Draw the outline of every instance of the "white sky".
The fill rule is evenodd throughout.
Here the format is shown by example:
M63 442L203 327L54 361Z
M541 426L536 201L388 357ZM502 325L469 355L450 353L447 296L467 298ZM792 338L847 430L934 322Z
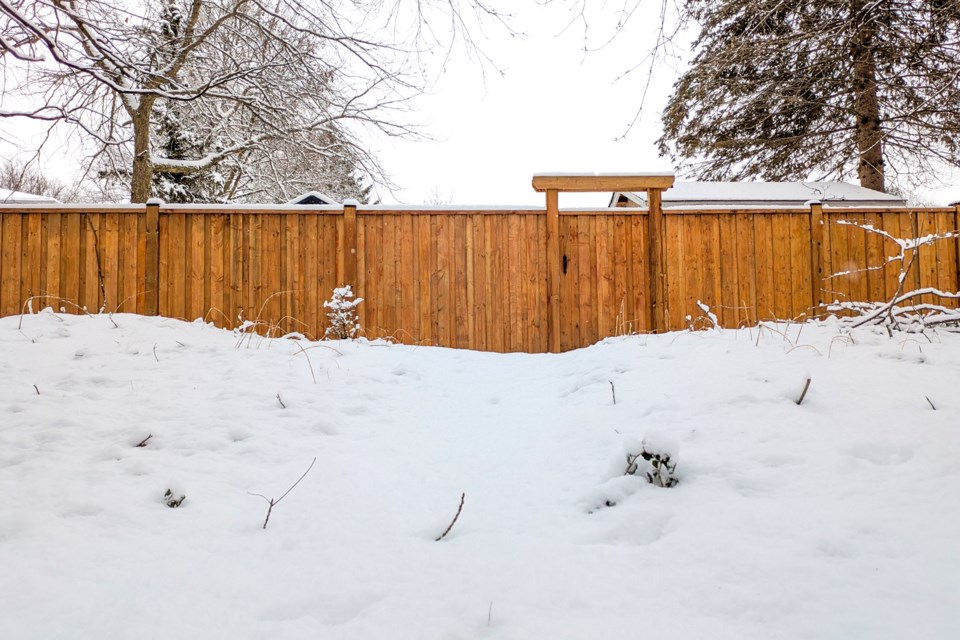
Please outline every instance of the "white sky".
M402 188L382 195L384 203L425 203L542 205L544 196L533 191L530 180L535 172L636 172L673 170L668 160L659 158L654 144L660 133L659 113L678 72L665 65L658 68L642 120L627 132L640 104L647 69L639 70L616 82L617 77L641 61L649 47L644 37L653 35L654 22L637 15L610 45L585 55L583 25L570 25L570 11L559 5L539 6L517 1L514 27L527 35L521 39L498 31L479 44L505 72L502 77L493 67L483 72L479 64L460 55L449 63L431 92L415 101L419 120L434 140L385 143L378 153L392 179ZM582 204L606 205L610 194L562 194L561 207ZM614 23L591 25L591 39L596 46L615 30Z
M659 18L659 2L640 3L646 14L635 14L624 30L606 46L584 54L584 25L571 22L569 2L540 6L530 0L509 2L515 15L511 25L525 37L517 37L493 26L476 42L503 72L468 57L461 48L446 64L428 93L414 100L412 117L431 138L413 141L381 139L373 141L374 151L397 188L393 193L379 189L383 204L542 205L545 198L530 187L534 173L557 172L613 173L618 172L657 172L674 170L667 158L660 158L655 143L662 130L659 115L680 72L680 62L656 65L641 119L628 130L637 113L647 76L647 64L622 78L624 73L639 64L651 48ZM616 9L623 3L592 0L590 45L596 47L616 32ZM77 151L62 142L50 145L44 159L49 175L75 175ZM606 206L610 194L561 194L561 206ZM960 187L933 188L919 195L930 205L960 198ZM5 127L5 138L31 130L31 125L20 121L17 128ZM692 32L678 38L680 44L690 43ZM953 184L960 184L960 176L954 176ZM22 146L33 146L23 138Z

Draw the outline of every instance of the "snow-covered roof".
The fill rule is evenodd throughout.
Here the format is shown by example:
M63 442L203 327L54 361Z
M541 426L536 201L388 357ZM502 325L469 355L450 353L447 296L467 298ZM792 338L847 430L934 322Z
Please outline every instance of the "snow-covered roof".
M291 200L286 204L294 204L298 205L305 204L316 204L335 205L339 204L335 199L327 195L317 191L310 191L297 196Z
M852 206L905 206L904 200L900 197L842 182L824 181L798 182L709 182L679 181L662 193L663 207L728 206L789 206L802 205L812 200L818 200L834 206L845 204ZM610 204L616 204L622 198L637 205L646 206L646 193L615 193Z
M15 204L30 204L57 203L60 201L50 197L22 192L5 189L0 188L0 205Z

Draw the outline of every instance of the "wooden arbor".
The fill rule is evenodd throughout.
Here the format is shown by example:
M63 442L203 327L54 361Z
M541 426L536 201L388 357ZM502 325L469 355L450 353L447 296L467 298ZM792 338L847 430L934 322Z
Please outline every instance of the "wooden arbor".
M533 177L532 184L536 192L546 192L548 298L547 302L549 351L556 353L561 351L560 330L560 281L561 261L558 192L629 192L646 191L649 213L649 279L652 304L652 325L655 332L666 329L665 320L661 317L664 297L663 243L659 231L662 227L662 207L661 192L673 186L676 177L671 173L649 173L643 174L594 175L590 174L540 174Z

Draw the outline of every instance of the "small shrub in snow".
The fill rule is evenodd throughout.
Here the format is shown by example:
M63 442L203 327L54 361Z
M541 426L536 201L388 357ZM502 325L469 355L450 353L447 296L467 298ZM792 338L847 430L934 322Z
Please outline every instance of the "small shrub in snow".
M671 487L677 484L678 480L674 476L677 462L678 444L672 438L662 435L644 436L640 452L635 454L628 453L626 475L642 475L651 483L661 487Z
M324 302L324 307L331 310L327 315L331 325L326 329L325 337L337 339L352 339L360 329L356 313L356 308L364 299L358 298L351 300L354 296L350 284L346 286L334 289L332 299Z
M186 498L185 494L176 495L172 489L167 489L164 495L164 502L168 507L172 508L176 508L180 506Z

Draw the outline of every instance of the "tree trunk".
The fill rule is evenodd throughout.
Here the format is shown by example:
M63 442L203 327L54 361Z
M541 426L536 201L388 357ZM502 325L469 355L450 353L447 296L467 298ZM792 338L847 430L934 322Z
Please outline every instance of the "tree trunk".
M854 113L856 120L856 139L858 154L858 176L862 187L885 192L883 148L876 65L874 54L875 28L871 25L870 9L865 9L863 0L853 0L851 7L851 16L854 31L851 46L853 66Z
M134 134L134 152L131 181L131 203L145 203L151 196L153 172L153 167L150 156L150 114L153 102L145 99L135 114L132 121Z

